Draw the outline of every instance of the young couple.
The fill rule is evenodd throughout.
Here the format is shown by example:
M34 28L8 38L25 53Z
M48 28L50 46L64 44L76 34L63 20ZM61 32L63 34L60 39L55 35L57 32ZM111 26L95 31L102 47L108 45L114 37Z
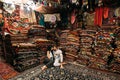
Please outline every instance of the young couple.
M48 46L47 54L47 58L45 59L43 63L45 64L42 68L42 70L44 70L53 66L60 66L60 68L63 68L63 57L62 50L59 49L58 46L54 45L56 46L51 47L53 46Z

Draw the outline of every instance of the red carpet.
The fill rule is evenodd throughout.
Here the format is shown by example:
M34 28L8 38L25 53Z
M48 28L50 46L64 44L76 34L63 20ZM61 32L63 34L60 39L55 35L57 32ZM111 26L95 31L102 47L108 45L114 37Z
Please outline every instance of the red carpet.
M7 64L2 62L0 62L0 76L3 80L7 80L17 75L19 73L16 71L11 67Z

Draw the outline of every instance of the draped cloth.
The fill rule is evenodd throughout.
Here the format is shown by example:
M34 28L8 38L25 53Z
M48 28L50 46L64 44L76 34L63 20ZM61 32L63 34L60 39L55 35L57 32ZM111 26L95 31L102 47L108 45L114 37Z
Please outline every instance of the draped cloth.
M29 22L32 23L36 22L35 12L31 9L29 10L27 10L27 7L22 7L24 8L20 10L20 18L28 18Z
M76 17L75 10L71 13L71 24L74 24L75 22Z
M95 13L90 13L92 14L87 13L86 20L86 24L89 25L93 26L94 25L94 21Z
M104 12L103 18L104 16L104 19L108 18L109 8L108 7L104 7L104 11L103 14Z
M71 21L70 21L72 25L72 28L76 29L78 26L76 15L76 10L74 10L71 14L71 18L70 16Z
M95 17L94 24L100 26L102 25L102 21L103 13L103 8L101 7L97 8L95 10Z

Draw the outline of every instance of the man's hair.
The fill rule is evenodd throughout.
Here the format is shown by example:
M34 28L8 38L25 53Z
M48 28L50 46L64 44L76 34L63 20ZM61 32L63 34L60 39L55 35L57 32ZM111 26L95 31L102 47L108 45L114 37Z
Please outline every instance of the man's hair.
M58 48L60 46L58 45L54 45L52 46Z

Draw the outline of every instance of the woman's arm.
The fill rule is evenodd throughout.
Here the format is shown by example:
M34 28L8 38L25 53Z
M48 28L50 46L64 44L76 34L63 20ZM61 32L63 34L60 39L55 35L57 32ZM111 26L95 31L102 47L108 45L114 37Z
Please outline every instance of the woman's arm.
M47 51L47 56L50 60L50 51Z

